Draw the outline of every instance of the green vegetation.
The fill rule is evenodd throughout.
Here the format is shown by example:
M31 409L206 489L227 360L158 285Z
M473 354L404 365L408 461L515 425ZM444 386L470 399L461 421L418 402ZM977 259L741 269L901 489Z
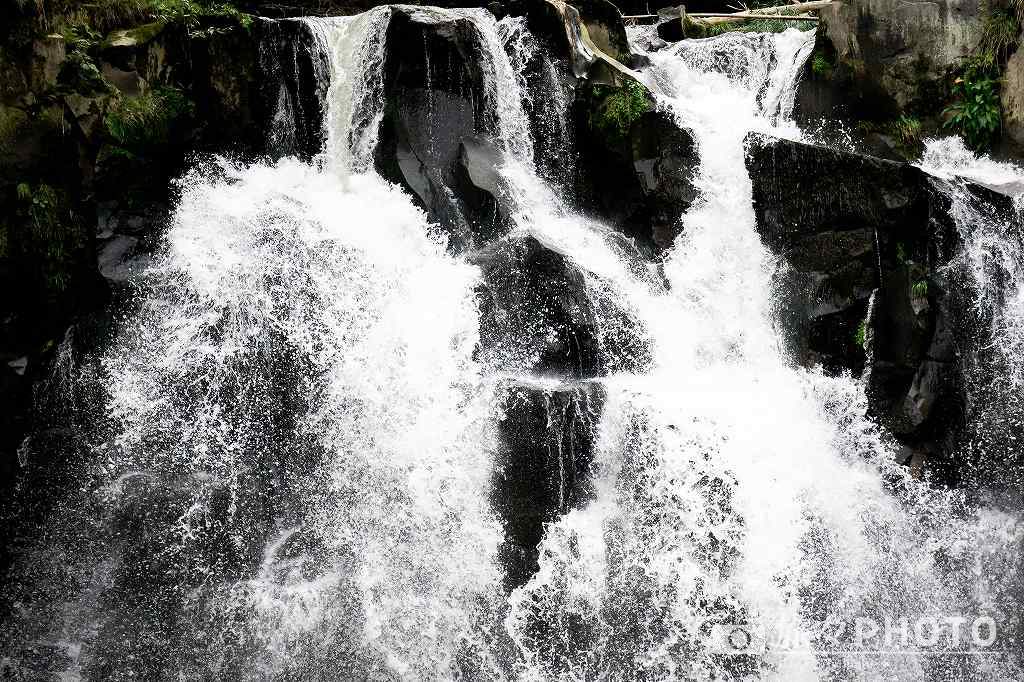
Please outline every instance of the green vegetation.
M865 317L859 324L854 333L853 340L856 345L866 351L867 349L866 345L867 339L867 318Z
M16 186L17 214L29 227L24 244L39 254L44 265L41 273L51 294L59 294L67 287L70 253L76 246L73 241L73 231L65 228L62 218L67 217L66 200L60 192L46 183L33 184L22 182Z
M62 85L76 92L87 93L102 92L110 88L102 76L96 62L101 35L87 24L77 23L66 27L63 32L66 48L67 57L59 78Z
M191 31L197 28L202 18L207 17L233 18L248 29L252 17L240 12L228 2L193 0L93 0L89 3L78 0L58 0L46 4L49 10L48 17L40 8L36 13L47 18L43 22L46 29L62 31L71 26L85 25L102 34L115 30L153 22L166 23L180 21ZM34 0L15 0L27 6Z
M194 112L194 105L180 90L169 88L158 88L136 97L121 97L113 101L105 119L107 131L116 144L123 149L142 150L167 143L177 122L191 117Z
M834 70L834 66L826 55L819 51L814 54L811 63L811 71L815 76L826 79L830 79Z
M175 22L181 22L190 32L194 32L199 26L201 19L208 17L216 17L236 20L240 24L247 29L251 26L252 16L238 11L232 4L224 2L216 2L208 3L191 0L150 0L153 14L157 20L164 23Z
M969 64L961 76L954 80L952 91L954 101L942 111L945 118L944 127L961 134L967 144L975 150L984 150L991 146L998 134L1001 124L998 72L978 60Z
M804 22L796 22L773 19L758 19L739 22L724 22L707 25L706 36L710 37L732 32L776 33L780 33L789 28L796 28L800 30L814 30L814 23Z
M590 126L613 139L623 140L627 137L634 122L651 108L647 93L643 85L631 80L621 87L596 86L594 91L601 101L590 113Z
M923 279L914 283L911 288L911 294L912 298L926 298L928 293L928 284L927 280Z
M983 10L983 29L982 38L978 49L977 58L983 66L993 69L1004 63L1017 46L1021 28L1019 14L1014 10L987 5Z
M903 147L915 146L921 142L921 136L922 126L921 122L918 118L904 114L897 119L886 126L887 132L899 142Z

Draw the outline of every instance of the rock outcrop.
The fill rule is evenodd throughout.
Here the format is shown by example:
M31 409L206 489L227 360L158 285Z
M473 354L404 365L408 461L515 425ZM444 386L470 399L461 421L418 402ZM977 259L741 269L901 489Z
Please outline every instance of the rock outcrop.
M505 536L499 555L506 568L505 588L510 591L526 582L538 567L538 546L543 536L544 524L555 521L559 516L588 502L591 494L591 467L597 427L605 394L599 384L587 383L573 385L509 383L504 390L503 411L505 417L498 426L502 444L495 456L495 466L491 495L497 512L503 521Z
M925 3L910 3L897 0L838 0L821 11L815 55L808 62L806 75L798 96L797 115L809 118L825 117L869 121L887 121L905 112L921 116L937 115L945 102L951 73L979 46L982 36L981 4L979 0L943 0Z
M0 297L0 377L6 405L0 420L0 486L10 485L17 460L15 453L28 425L30 385L46 375L57 345L71 322L101 308L155 243L170 205L170 179L181 172L190 153L204 149L250 153L261 151L266 111L256 95L265 80L256 76L257 38L250 26L229 18L205 19L188 31L180 22L151 23L111 31L106 37L77 27L64 35L40 32L41 25L59 25L60 15L39 16L39 6L4 8L5 33L0 44L0 286L7 295Z
M1020 148L1024 148L1024 49L1019 48L1007 61L1000 95L1003 117L1003 134Z
M947 277L947 266L958 253L960 242L947 193L923 171L909 165L803 144L751 135L748 167L751 173L759 232L766 245L783 260L776 281L783 298L779 305L796 359L806 364L822 364L827 370L863 373L871 414L905 445L903 457L927 457L932 472L949 483L957 480L967 463L947 460L965 437L967 399L964 373L978 337L985 334L970 311L972 304ZM1009 213L1009 198L967 182L964 190Z
M488 101L483 72L484 55L479 33L471 20L434 11L392 8L386 39L383 94L386 105L380 131L380 142L375 153L376 166L383 176L408 188L418 198L433 220L447 227L454 250L460 251L496 234L501 218L493 192L497 192L496 179L483 177L497 162L497 156L490 152L487 138L496 139L498 122L486 113L498 110L496 104Z

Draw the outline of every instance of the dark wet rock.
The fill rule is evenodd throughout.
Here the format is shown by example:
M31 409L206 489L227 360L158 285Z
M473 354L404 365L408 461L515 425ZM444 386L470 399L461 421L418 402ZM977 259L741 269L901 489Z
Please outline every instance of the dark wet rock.
M589 37L598 48L609 56L624 64L631 65L633 57L629 45L622 16L617 6L607 0L575 0L572 4L578 11L583 24L586 28Z
M558 0L513 0L508 6L511 14L526 17L529 29L537 37L547 42L555 56L569 60L573 76L597 83L617 86L636 79L627 66L632 64L633 55L628 51L621 16L614 16L603 2L586 3L579 8ZM593 26L597 37L592 36L588 26ZM593 12L588 19L587 10Z
M483 282L478 291L480 314L480 360L495 372L534 374L567 380L598 377L617 370L634 371L639 369L649 360L649 353L642 341L642 330L637 322L589 287L583 272L568 258L544 246L533 237L514 240L501 240L471 255L471 261L481 267Z
M274 22L267 21L256 24L259 51L259 74L266 81L260 92L260 121L266 125L262 129L267 138L267 151L273 157L293 155L308 159L320 152L323 144L323 128L329 68L326 55L322 54L308 25L302 21L285 20Z
M970 303L956 298L944 282L943 269L957 253L959 242L950 215L951 206L925 173L909 165L792 142L749 137L748 169L751 173L759 234L767 247L784 260L776 276L782 315L795 354L803 363L821 364L830 371L862 371L871 413L900 440L922 451L950 452L964 422L962 369L957 359L957 339L970 333L964 328L963 309Z
M685 39L694 39L707 37L708 33L707 25L686 15L680 15L679 7L667 7L659 10L656 31L659 39L669 42L675 42ZM688 11L694 11L692 7L687 6ZM721 11L720 8L709 11Z
M798 93L796 113L801 118L825 117L861 121L889 121L906 112L920 117L937 116L946 102L945 91L950 73L961 67L978 46L984 33L980 0L941 0L925 3L908 3L897 0L840 0L821 10L816 46Z
M196 107L195 119L201 123L201 137L206 148L214 148L218 151L264 151L267 131L279 98L274 98L267 92L267 88L278 87L271 74L280 73L274 60L261 61L262 41L277 37L277 33L263 21L254 21L250 30L237 25L193 36L190 45L192 75L190 93Z
M100 274L110 282L119 284L128 282L134 275L138 275L145 267L149 260L145 253L140 253L138 238L122 235L116 235L106 240L101 244L98 256L98 267Z
M599 124L600 104L594 102L616 94L592 88L577 100L575 115L583 186L578 190L584 207L637 241L638 245L650 255L670 247L682 229L681 217L698 195L693 182L699 160L691 133L679 127L670 115L661 111L648 110L631 121L623 135Z
M476 238L489 238L498 227L499 217L493 191L498 179L482 169L494 165L495 154L478 136L494 135L496 122L489 117L481 65L483 58L478 31L470 20L443 15L426 10L395 8L387 30L384 76L385 111L375 158L376 167L386 178L406 186L420 201L432 219L448 228L455 251L471 246Z
M585 504L592 495L592 467L597 426L604 399L604 389L598 384L586 383L571 385L531 383L509 383L504 388L503 417L498 427L500 443L494 457L495 472L492 478L492 504L505 525L505 540L499 550L499 558L506 570L506 588L510 590L525 583L538 567L538 546L543 535L543 526L569 511Z

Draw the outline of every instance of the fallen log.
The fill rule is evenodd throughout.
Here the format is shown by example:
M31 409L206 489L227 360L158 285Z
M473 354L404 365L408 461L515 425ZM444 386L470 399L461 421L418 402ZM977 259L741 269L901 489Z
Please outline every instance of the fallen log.
M769 18L787 20L784 18L795 16L794 20L809 20L813 18L805 16L807 12L817 11L831 5L833 0L812 0L807 2L776 6L733 13L686 13L684 6L673 8L665 8L657 14L639 15L623 15L624 20L668 19L677 18L685 14L690 17L697 18L708 24L715 24L728 22Z
M688 17L700 19L724 18L729 21L745 19L779 20L796 21L818 21L818 17L807 14L795 15L764 15L748 13L687 13ZM709 23L726 23L724 22L706 22Z

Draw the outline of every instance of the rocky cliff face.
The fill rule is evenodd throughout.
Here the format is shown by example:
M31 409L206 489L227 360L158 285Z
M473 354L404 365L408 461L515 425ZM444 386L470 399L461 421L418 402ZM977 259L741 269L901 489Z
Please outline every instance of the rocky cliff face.
M930 473L948 483L958 483L972 463L949 459L972 436L965 431L968 421L967 375L971 373L976 339L987 334L972 312L974 305L948 271L961 245L948 196L923 170L904 164L789 142L752 137L748 164L753 182L759 232L767 245L784 259L777 279L793 351L799 362L862 375L872 414L903 446L901 461L922 465L927 460ZM1009 224L1016 220L1010 198L981 186L966 184L964 190L1002 213Z
M986 9L976 0L944 0L926 3L909 3L892 0L838 0L821 11L815 53L807 64L797 103L797 116L807 121L824 119L845 121L854 132L865 137L865 150L892 158L910 158L919 151L916 145L923 136L940 133L945 122L943 110L954 101L953 83L970 61L986 49ZM901 119L914 122L910 127L895 124Z
M903 111L932 106L946 77L978 47L983 35L980 2L976 0L946 0L924 3L908 3L895 0L843 0L821 10L822 34L834 49L838 68L833 75L833 81L848 89L835 105L847 107L856 115L893 116Z
M24 471L45 472L81 449L87 437L76 425L41 405L32 411L32 386L50 374L58 347L86 347L104 337L106 302L130 295L126 285L156 246L174 200L172 179L209 151L241 157L296 155L306 160L323 151L327 67L307 24L293 20L271 21L238 16L199 18L197 22L161 21L82 36L35 35L41 18L25 15L22 38L6 43L0 62L7 70L0 133L5 152L0 170L0 274L15 296L3 301L0 353L3 396L0 453L5 487L21 472L21 501L33 486ZM396 7L387 26L383 88L386 105L374 162L383 176L405 187L434 221L450 227L451 247L482 266L480 360L561 379L565 385L554 393L536 385L509 386L508 457L522 457L516 438L557 427L566 433L529 439L550 446L534 455L537 472L523 473L512 466L494 483L502 499L524 498L504 511L510 529L509 580L519 582L536 563L535 543L543 522L583 497L590 422L599 411L600 396L585 382L609 372L646 363L645 350L608 337L595 327L597 310L580 271L568 259L533 240L497 240L507 232L507 206L494 169L496 158L488 140L496 131L480 68L486 52L470 22ZM522 15L537 43L521 74L554 100L534 99L526 109L536 133L538 165L555 170L579 149L573 176L550 177L579 198L583 209L620 227L649 257L668 246L679 229L679 218L695 196L688 172L695 160L692 139L665 115L654 111L653 100L624 64L632 60L615 6L597 1L576 8L559 2L518 1L494 11ZM550 477L551 448L580 468L570 479L537 487L534 478ZM522 347L542 348L536 356L512 357ZM38 402L60 389L37 386Z

